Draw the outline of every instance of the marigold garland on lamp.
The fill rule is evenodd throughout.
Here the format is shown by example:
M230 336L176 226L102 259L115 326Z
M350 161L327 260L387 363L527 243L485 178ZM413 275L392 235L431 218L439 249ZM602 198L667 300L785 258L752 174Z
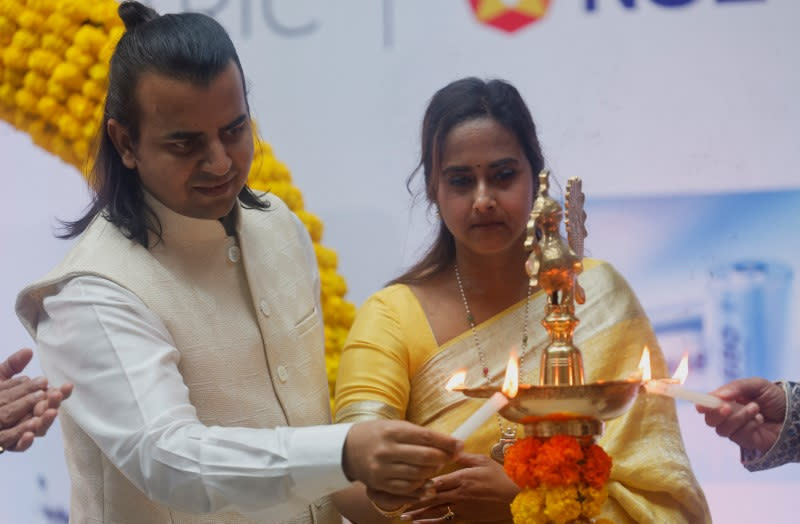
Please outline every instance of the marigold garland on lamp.
M593 518L599 514L608 496L606 485L610 475L612 460L601 447L593 443L590 438L581 438L565 435L557 435L549 438L529 437L519 440L507 449L504 464L505 471L522 490L512 503L511 510L515 523L566 523L581 518Z
M109 61L117 42L124 32L124 26L117 13L118 3L114 0L27 0L0 0L0 118L29 135L37 146L57 156L86 175L89 171L90 148L101 122L108 79ZM304 209L302 193L293 185L289 171L273 154L271 147L256 135L256 151L248 183L256 190L269 191L281 198L306 226L312 239L320 271L322 308L325 324L325 355L331 398L342 346L355 314L355 307L343 298L347 290L346 281L337 272L336 252L321 245L323 225L320 219Z

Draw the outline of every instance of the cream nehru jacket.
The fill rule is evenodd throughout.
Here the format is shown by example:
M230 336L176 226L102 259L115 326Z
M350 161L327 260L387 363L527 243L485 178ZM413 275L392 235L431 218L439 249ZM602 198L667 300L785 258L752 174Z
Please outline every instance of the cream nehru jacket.
M149 250L123 236L117 228L98 215L58 266L45 277L22 291L17 300L17 313L34 339L45 298L58 292L59 285L76 276L91 275L106 278L131 291L164 322L180 353L179 369L201 422L207 425L256 428L328 424L330 420L327 382L323 354L323 329L314 280L317 269L309 255L310 242L283 201L267 194L268 210L247 209L237 204L237 236L227 236L218 222L193 219L174 213L151 197L147 199L162 224L163 242L151 241ZM253 523L241 513L186 515L150 500L115 467L66 412L61 414L66 456L72 480L71 522L142 523ZM342 522L326 497L316 502L290 522Z

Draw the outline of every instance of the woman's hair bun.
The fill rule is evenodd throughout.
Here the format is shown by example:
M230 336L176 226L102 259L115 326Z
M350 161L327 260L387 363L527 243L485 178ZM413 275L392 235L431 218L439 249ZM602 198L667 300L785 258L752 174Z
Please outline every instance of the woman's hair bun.
M124 24L128 32L134 28L158 17L158 13L153 9L137 1L123 1L118 8L118 13Z

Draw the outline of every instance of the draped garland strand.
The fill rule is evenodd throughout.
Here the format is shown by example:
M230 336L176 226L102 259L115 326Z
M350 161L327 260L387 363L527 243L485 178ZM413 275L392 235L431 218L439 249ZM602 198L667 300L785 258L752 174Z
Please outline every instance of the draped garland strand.
M0 0L0 118L29 135L34 143L87 175L91 146L102 120L105 95L108 83L109 63L117 42L124 32L124 25L118 16L116 0ZM252 188L270 192L280 197L305 225L312 239L320 271L321 293L325 329L325 356L330 392L332 397L341 349L355 313L354 305L344 299L347 288L345 280L337 271L337 256L335 251L322 245L323 224L318 217L305 210L302 194L293 184L288 168L274 156L271 147L256 135L256 152L248 182Z

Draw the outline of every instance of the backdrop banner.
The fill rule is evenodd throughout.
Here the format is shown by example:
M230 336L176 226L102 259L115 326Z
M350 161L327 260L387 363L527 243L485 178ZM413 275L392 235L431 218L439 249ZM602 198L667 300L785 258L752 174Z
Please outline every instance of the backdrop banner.
M611 261L628 279L647 309L672 368L684 352L690 356L690 389L708 391L735 377L757 374L772 379L800 379L798 307L800 204L800 148L795 144L800 133L800 47L797 36L800 3L795 0L453 0L432 2L428 0L158 0L149 2L161 12L200 11L215 17L228 29L241 55L254 117L277 157L288 165L309 209L325 222L325 244L336 249L351 301L358 304L416 259L432 235L433 216L407 194L405 183L418 162L420 125L426 104L436 90L463 76L508 79L522 92L536 121L547 163L561 188L570 176L581 176L587 197L589 255ZM59 219L75 219L88 203L84 181L77 172L32 145L29 138L0 123L0 147L6 184L0 208L0 242L4 247L0 285L2 357L32 343L12 312L17 291L59 262L71 243L53 238ZM738 448L715 434L689 404L678 403L683 436L691 460L717 522L792 521L795 515L792 500L800 488L800 465L752 474L739 465ZM24 455L5 453L0 459L0 522L67 522L69 485L58 426ZM28 374L40 373L35 359Z

